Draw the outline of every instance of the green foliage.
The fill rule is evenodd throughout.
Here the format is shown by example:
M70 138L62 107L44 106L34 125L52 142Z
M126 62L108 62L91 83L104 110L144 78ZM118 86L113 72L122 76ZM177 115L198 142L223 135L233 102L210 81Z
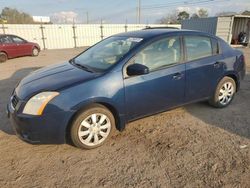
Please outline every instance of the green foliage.
M199 18L198 14L197 13L193 13L195 14L192 14L191 19Z
M199 18L207 18L208 16L208 11L205 9L202 8L198 10L198 14L197 12Z
M10 7L5 7L4 9L3 7L1 14L1 18L5 19L5 21L6 19L8 24L30 24L34 23L33 18L28 14L24 12L21 12L16 9L8 8Z
M244 10L246 11L242 12L242 15L250 15L250 11L248 10Z
M157 23L162 24L179 24L179 21L177 19L177 12L176 11L172 12L173 13L166 15L168 16L163 17L157 21Z
M200 8L202 9L199 9L197 13L192 14L191 18L188 12L184 11L179 12L179 14L177 11L171 12L173 13L166 15L168 16L163 17L160 19L159 19L157 23L162 24L180 24L182 20L189 19L189 18L193 19L194 18L204 18L208 17L208 11L206 9Z
M189 19L189 15L190 17L189 13L185 12L187 11L182 11L181 13L180 11L177 17L178 22L179 21Z
M200 8L202 9L199 9L197 13L192 14L191 19L200 18L207 18L208 16L208 11L206 9Z

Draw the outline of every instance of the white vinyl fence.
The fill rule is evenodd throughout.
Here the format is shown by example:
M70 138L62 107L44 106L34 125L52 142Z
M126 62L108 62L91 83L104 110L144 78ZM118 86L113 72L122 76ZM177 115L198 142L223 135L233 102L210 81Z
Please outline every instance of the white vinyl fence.
M35 42L39 44L42 49L53 49L72 48L86 46L90 46L103 39L114 34L132 31L136 30L140 30L147 27L173 27L180 28L182 25L158 25L154 24L150 25L138 24L92 24L77 24L73 25L69 24L49 24L45 25L31 24L5 24L0 26L0 34L12 34L17 35L29 41Z

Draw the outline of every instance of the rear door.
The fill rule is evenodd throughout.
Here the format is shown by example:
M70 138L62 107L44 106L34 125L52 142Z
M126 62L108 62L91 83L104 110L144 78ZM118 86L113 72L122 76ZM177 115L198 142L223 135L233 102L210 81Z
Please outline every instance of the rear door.
M195 36L189 35L184 37L186 68L186 102L196 101L207 98L211 97L217 84L223 73L223 57L219 50L218 42L215 38L204 36Z
M180 37L166 37L168 38L161 39L149 45L137 54L135 56L129 63L135 63L142 64L148 67L150 71L149 74L137 76L126 76L124 80L125 90L126 110L130 120L143 116L156 113L178 105L183 103L184 99L185 81L185 65L182 61L182 50Z
M18 52L18 56L31 55L32 49L32 45L25 40L19 37L15 36L11 36L12 39L16 46L17 52Z

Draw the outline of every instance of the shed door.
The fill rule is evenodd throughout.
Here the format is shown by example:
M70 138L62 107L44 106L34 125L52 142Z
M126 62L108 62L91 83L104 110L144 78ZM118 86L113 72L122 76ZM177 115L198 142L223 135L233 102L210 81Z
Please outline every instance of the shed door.
M216 35L224 40L229 44L231 43L232 35L232 29L234 17L218 17L217 26Z

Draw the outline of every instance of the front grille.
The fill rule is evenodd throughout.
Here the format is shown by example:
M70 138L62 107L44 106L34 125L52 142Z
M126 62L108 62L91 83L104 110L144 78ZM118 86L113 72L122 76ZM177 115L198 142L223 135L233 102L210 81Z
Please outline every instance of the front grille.
M13 95L11 99L11 104L14 109L16 109L16 108L18 104L19 100L16 95Z

